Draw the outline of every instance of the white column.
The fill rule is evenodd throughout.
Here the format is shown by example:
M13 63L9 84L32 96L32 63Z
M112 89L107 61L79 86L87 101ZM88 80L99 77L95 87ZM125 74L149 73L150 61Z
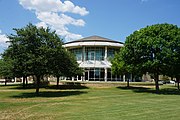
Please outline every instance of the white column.
M74 81L74 77L72 77L72 81Z
M84 77L82 76L81 75L81 80L79 81L84 81Z
M105 55L104 59L106 62L107 58L107 46L105 46Z
M89 81L89 77L91 76L89 76L90 72L90 68L88 71L88 80L86 81Z
M125 82L125 75L123 75L123 82Z
M82 61L85 61L85 46L83 46L82 57Z
M23 77L21 77L21 83L23 83Z
M81 81L85 81L85 68L83 74L81 77Z
M106 83L107 81L107 68L105 68L105 76L104 77Z

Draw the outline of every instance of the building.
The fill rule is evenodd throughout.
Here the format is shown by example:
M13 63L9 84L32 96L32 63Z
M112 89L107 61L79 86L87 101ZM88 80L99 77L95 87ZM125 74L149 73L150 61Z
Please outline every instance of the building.
M71 78L68 78L72 80L83 81L123 81L123 76L119 75L112 75L111 68L111 64L110 59L114 57L115 53L115 52L119 51L122 46L123 48L123 43L98 36L90 36L92 37L88 37L81 39L65 43L64 47L68 49L70 51L75 54L78 64L79 62L79 67L83 68L84 70L85 71L83 76L79 76Z

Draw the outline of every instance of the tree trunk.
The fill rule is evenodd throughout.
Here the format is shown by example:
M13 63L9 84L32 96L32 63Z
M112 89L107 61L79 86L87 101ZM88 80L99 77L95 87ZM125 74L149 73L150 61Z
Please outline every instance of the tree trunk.
M179 82L179 78L177 82L178 90L180 90Z
M127 87L128 89L130 85L129 84L129 79L127 79Z
M27 76L26 78L25 76L26 85L27 87L28 83Z
M39 95L39 91L40 83L40 76L38 75L36 75L36 95Z
M23 88L25 88L25 77L23 75Z
M59 88L59 76L57 76L57 88Z
M178 90L180 90L179 81L180 83L179 78L180 77L176 77L177 85Z
M155 80L154 78L155 81L156 93L159 93L159 82L158 84L159 80L159 76L158 73L155 73Z
M133 74L131 75L132 81L133 82L135 82L135 75Z

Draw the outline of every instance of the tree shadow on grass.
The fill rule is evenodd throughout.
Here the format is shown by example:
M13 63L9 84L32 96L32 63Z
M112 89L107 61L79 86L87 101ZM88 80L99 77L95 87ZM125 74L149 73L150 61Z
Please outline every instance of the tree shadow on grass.
M40 85L40 88L51 89L55 89L64 90L68 89L66 90L71 89L90 89L88 87L84 86L83 86L79 84L80 85L59 85L58 87L55 85L42 85L44 86ZM20 89L22 90L25 89L23 90L28 89L34 89L37 87L33 84L29 84L24 87L26 88L23 88L22 84L18 85L15 87L9 89Z
M131 86L129 87L117 87L117 88L125 90L132 90L133 92L140 93L149 93L153 94L166 95L180 95L180 91L175 88L163 88L159 90L159 93L156 93L156 90L151 88L141 87L137 87Z
M39 95L37 95L37 94L33 92L29 93L22 93L18 95L12 96L10 97L15 98L28 98L43 97L47 98L54 97L60 97L73 96L88 93L85 91L42 91L44 92L39 92Z
M55 85L50 85L45 88L50 89L58 89L62 90L71 89L90 89L88 87L80 85L59 85L58 87Z
M0 87L6 87L13 86L11 87L16 86L20 86L20 83L16 83L18 84L10 84L4 85L6 84L0 84Z
M35 84L31 83L26 85L25 84L25 88L23 88L23 84L19 84L14 87L10 88L11 89L18 89L22 90L25 89L23 90L28 89L35 89L36 88ZM40 88L45 88L47 86L43 85L40 85L39 89Z

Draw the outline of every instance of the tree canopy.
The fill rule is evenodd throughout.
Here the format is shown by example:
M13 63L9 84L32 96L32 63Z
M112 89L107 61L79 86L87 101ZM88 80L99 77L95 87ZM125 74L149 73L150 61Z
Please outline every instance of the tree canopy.
M76 69L78 69L78 64L75 59L70 60L68 60L72 58L66 50L62 47L63 43L63 42L55 32L56 31L51 31L49 28L45 29L41 27L42 28L38 28L30 23L26 27L18 29L12 29L14 30L16 34L11 34L9 37L10 41L9 42L10 44L8 48L4 53L2 56L7 57L13 61L13 70L12 72L14 73L15 77L26 77L30 75L32 75L36 76L36 84L37 82L36 90L37 95L39 92L40 78L44 76L49 74L56 75L65 75L72 72L69 68ZM72 71L75 72L77 71Z
M178 61L180 58L177 51L179 50L180 33L180 29L175 25L164 23L166 24L157 24L150 26L148 26L139 30L134 32L134 33L127 37L124 45L124 49L121 54L122 59L125 64L137 69L138 70L142 73L148 72L152 74L154 77L157 93L159 90L158 80L159 81L158 75L162 74L166 75L168 73L167 70L170 66L174 68L173 66L174 60ZM176 71L172 71L173 75ZM118 63L121 65L122 61Z

